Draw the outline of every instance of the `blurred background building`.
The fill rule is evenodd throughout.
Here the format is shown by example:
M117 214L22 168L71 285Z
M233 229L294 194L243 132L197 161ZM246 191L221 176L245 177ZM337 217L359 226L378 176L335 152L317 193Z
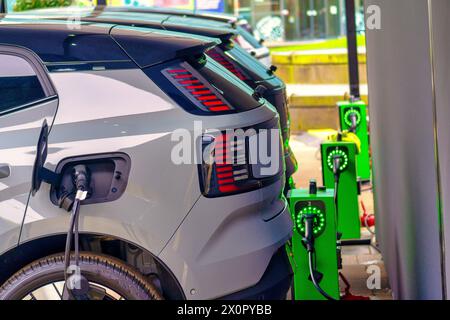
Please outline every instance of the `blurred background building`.
M270 41L294 41L310 39L317 39L332 38L342 36L346 34L345 23L345 0L226 0L225 7L226 12L242 16L248 20L255 30L256 34ZM364 19L363 0L357 0L357 18L358 30L364 31Z
M172 8L178 8L196 11L209 11L219 13L226 13L240 16L247 20L254 29L256 37L270 42L287 41L298 41L318 39L336 38L345 35L345 0L339 0L107 0L108 5L123 6L152 6ZM356 0L356 20L358 29L363 34L364 26L363 0ZM17 0L7 0L8 10L12 11ZM95 0L72 0L77 4L95 3Z

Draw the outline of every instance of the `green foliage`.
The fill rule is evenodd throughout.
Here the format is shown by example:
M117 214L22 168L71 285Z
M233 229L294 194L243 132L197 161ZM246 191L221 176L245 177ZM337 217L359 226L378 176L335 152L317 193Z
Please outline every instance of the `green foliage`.
M65 7L69 6L74 4L76 2L73 0L17 0L14 6L14 11L23 11L44 8Z

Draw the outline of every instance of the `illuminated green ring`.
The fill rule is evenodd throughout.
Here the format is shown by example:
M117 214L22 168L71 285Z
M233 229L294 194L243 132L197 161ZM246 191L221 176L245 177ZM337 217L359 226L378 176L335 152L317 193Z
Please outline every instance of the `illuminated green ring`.
M307 215L315 215L313 226L313 232L316 237L323 232L325 228L325 215L320 208L313 206L307 206L300 210L293 218L295 227L300 233L304 235L305 231L304 216Z
M344 171L347 167L349 162L348 156L345 151L344 151L341 149L333 149L329 154L327 158L327 164L329 168L329 169L333 170L334 166L333 158L336 156L342 157L340 158L343 159L342 163L339 169L340 171Z
M350 109L346 111L344 115L344 121L347 126L350 127L352 126L352 121L351 123L350 116L351 114L355 114L356 116L356 125L359 125L361 122L361 113L356 109Z

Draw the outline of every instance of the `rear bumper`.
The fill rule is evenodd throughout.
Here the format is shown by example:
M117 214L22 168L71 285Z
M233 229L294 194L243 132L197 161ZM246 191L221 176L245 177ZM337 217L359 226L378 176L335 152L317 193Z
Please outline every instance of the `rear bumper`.
M219 298L218 300L285 300L292 281L293 273L284 245L273 256L261 280L255 285L247 289Z
M212 198L201 197L186 218L159 257L168 267L178 280L188 300L217 299L254 286L261 281L273 256L292 236L292 222L286 202L281 193L284 185L284 178L273 184L258 190L226 197Z

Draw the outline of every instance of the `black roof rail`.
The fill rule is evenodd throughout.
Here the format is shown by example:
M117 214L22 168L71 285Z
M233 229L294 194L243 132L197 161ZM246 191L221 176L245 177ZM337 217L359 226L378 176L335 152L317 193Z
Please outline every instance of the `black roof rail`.
M149 13L166 14L176 16L185 16L195 18L202 18L207 20L211 20L235 25L241 17L237 17L230 15L223 15L210 13L203 11L193 11L185 9L168 8L160 7L123 7L103 6L102 10L111 12L122 11L141 13ZM102 6L98 6L99 8Z
M98 11L94 11L93 14L88 17L81 17L80 21L112 24L147 28L171 31L190 34L198 35L207 37L218 38L224 43L228 41L232 38L237 35L237 31L231 28L217 27L211 27L211 28L193 25L184 24L178 21L173 22L165 16L161 16L161 20L144 19L143 17L136 17L124 15L119 15L115 17L104 17Z

